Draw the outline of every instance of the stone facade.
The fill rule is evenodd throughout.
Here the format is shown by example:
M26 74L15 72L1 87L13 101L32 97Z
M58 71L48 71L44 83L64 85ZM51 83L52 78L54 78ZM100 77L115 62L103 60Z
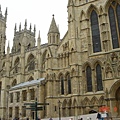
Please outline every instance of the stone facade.
M49 103L44 110L38 112L38 116L42 118L57 117L59 116L59 106L60 108L60 112L63 117L73 116L77 116L83 114L88 114L92 110L99 111L100 106L106 106L110 108L110 112L113 117L119 117L120 113L120 58L119 60L120 54L120 0L68 0L68 30L63 38L64 39L60 39L60 33L56 25L54 15L51 23L48 34L48 43L44 44L41 44L40 33L39 33L37 41L37 46L35 46L36 41L35 37L36 31L35 25L33 32L31 25L29 31L27 28L27 21L25 21L24 29L22 29L20 24L18 32L15 25L14 33L13 44L11 52L8 44L7 53L5 54L6 31L7 9L4 16L3 16L0 8L0 63L0 115L1 119L12 119L15 117L20 117L21 119L25 119L28 117L32 119L34 115L29 110L25 110L24 103L29 102L34 102L36 97L38 100L38 102L45 103ZM42 79L39 83L30 85L25 83L31 82L38 79ZM114 107L117 107L117 111L115 111ZM21 85L22 82L26 85Z

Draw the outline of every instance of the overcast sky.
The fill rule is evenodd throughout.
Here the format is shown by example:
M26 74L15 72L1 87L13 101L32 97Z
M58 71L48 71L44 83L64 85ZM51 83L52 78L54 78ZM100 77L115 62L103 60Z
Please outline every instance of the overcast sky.
M1 7L2 13L3 15L5 12L6 6L8 9L7 28L6 32L7 38L7 43L9 39L11 45L9 46L12 46L12 43L14 35L14 31L15 23L17 24L17 30L19 29L19 25L21 21L21 28L23 29L24 27L25 19L27 19L27 27L29 30L30 22L32 25L32 30L34 27L34 23L36 26L36 38L38 37L38 33L40 29L41 41L42 44L47 43L47 35L50 25L52 18L53 13L56 21L56 23L59 27L60 34L60 38L63 38L68 28L67 17L68 19L67 6L68 0L0 0Z

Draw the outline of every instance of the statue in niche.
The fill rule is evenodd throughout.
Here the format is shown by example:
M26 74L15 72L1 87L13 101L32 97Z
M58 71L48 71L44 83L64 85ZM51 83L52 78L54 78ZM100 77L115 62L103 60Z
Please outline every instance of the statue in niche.
M113 74L112 76L112 71L110 67L108 66L107 65L106 72L106 78L112 78Z
M112 52L111 58L112 62L116 63L118 59L118 57L115 52L113 54Z

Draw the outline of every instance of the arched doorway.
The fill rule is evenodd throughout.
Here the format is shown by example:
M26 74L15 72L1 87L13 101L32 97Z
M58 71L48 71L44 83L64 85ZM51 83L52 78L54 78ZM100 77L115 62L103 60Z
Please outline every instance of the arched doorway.
M118 107L118 111L117 109L118 112L118 115L120 115L120 87L116 90L115 96L116 102L116 106Z

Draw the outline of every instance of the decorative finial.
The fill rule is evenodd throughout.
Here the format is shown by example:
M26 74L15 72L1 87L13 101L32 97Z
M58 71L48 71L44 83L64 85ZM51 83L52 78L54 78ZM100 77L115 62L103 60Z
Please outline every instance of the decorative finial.
M54 13L52 16L54 17Z
M5 20L7 20L7 14L8 16L7 12L7 8L6 7L5 16Z
M19 31L21 31L21 22L19 25Z
M38 39L40 39L40 31L39 29Z
M27 28L27 20L25 20L25 26L24 24L25 28L24 27L25 31Z
M1 11L1 4L0 6L0 13Z
M2 17L1 5L0 6L0 17Z
M37 42L38 49L40 49L41 40L40 35L40 30L39 32Z
M14 34L15 35L17 29L16 24L15 22Z
M7 9L6 7L5 15L7 15Z
M9 47L9 40L8 42L8 49Z
M34 35L35 37L36 30L36 26L34 24Z

